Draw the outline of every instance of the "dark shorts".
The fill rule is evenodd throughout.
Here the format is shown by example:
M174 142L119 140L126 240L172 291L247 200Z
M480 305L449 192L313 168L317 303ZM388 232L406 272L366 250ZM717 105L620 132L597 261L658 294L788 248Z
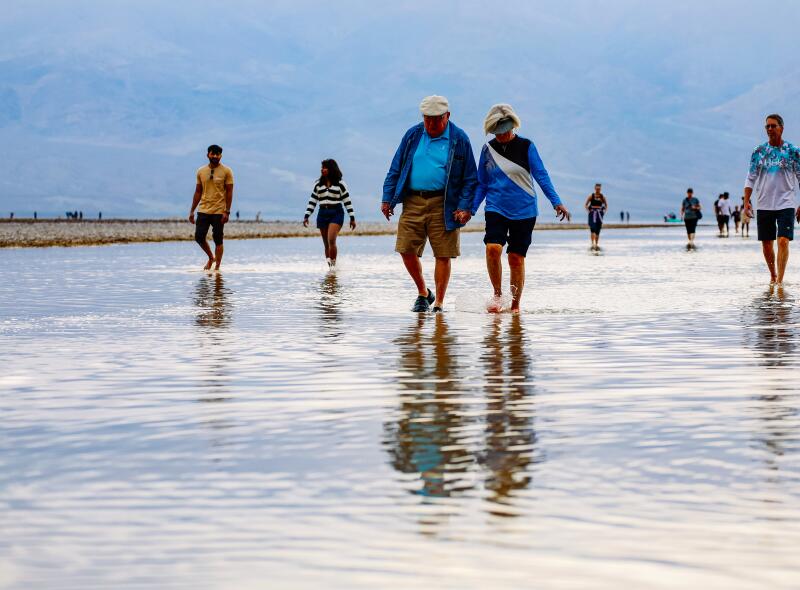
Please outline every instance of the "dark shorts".
M727 227L729 224L730 220L730 216L726 215L722 215L721 218L721 223Z
M210 226L212 229L212 237L215 245L223 245L223 231L224 225L222 221L223 214L210 214L198 212L196 219L195 240L199 243L205 242Z
M497 244L504 245L508 243L507 252L516 254L525 257L532 240L532 234L536 221L536 217L514 220L508 218L496 212L489 211L485 213L486 225L486 232L483 242L487 244Z
M758 241L774 241L778 237L783 237L793 241L794 225L795 221L794 216L795 210L792 208L777 210L758 210L756 214Z
M601 230L603 225L603 221L601 216L598 216L592 213L589 213L588 218L588 222L589 228L591 233L595 234L599 234Z
M695 219L690 219L684 218L684 222L686 227L687 235L694 234L696 233L696 228L698 223L698 219L694 218Z
M320 207L318 211L316 224L317 228L322 229L326 228L329 224L333 223L342 226L344 225L344 207L340 205L333 207Z

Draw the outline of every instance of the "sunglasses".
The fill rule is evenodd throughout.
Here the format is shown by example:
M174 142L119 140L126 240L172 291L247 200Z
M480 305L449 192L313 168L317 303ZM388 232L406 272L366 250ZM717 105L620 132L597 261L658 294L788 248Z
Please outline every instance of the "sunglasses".
M765 129L770 130L768 129L778 128L781 126L777 124L766 124L765 127Z
M213 180L214 174L214 168L210 168L210 180Z

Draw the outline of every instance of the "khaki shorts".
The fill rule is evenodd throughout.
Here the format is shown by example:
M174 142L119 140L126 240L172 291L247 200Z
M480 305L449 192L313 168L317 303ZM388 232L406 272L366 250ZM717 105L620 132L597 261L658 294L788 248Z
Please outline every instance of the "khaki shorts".
M441 258L454 258L460 256L460 232L458 228L447 232L444 221L444 197L425 198L408 195L403 202L403 208L398 225L396 244L396 251L400 254L414 252L421 257L425 247L426 239L430 241L434 256Z

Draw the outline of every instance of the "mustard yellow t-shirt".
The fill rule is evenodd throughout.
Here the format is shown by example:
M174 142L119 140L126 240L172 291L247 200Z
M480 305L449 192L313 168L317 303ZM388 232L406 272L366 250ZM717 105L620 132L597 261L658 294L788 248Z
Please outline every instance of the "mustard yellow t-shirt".
M234 185L234 180L232 170L228 167L220 163L215 169L207 165L202 167L197 170L197 184L202 185L202 194L198 209L199 212L210 214L223 214L226 210L226 185Z

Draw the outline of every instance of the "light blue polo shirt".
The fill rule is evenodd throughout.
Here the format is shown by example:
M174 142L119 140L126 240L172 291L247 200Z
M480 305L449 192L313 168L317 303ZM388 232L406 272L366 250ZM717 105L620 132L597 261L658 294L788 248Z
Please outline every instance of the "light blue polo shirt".
M433 191L445 189L446 183L446 174L449 151L450 126L449 121L444 131L439 137L433 138L424 130L412 160L409 188L413 191Z

